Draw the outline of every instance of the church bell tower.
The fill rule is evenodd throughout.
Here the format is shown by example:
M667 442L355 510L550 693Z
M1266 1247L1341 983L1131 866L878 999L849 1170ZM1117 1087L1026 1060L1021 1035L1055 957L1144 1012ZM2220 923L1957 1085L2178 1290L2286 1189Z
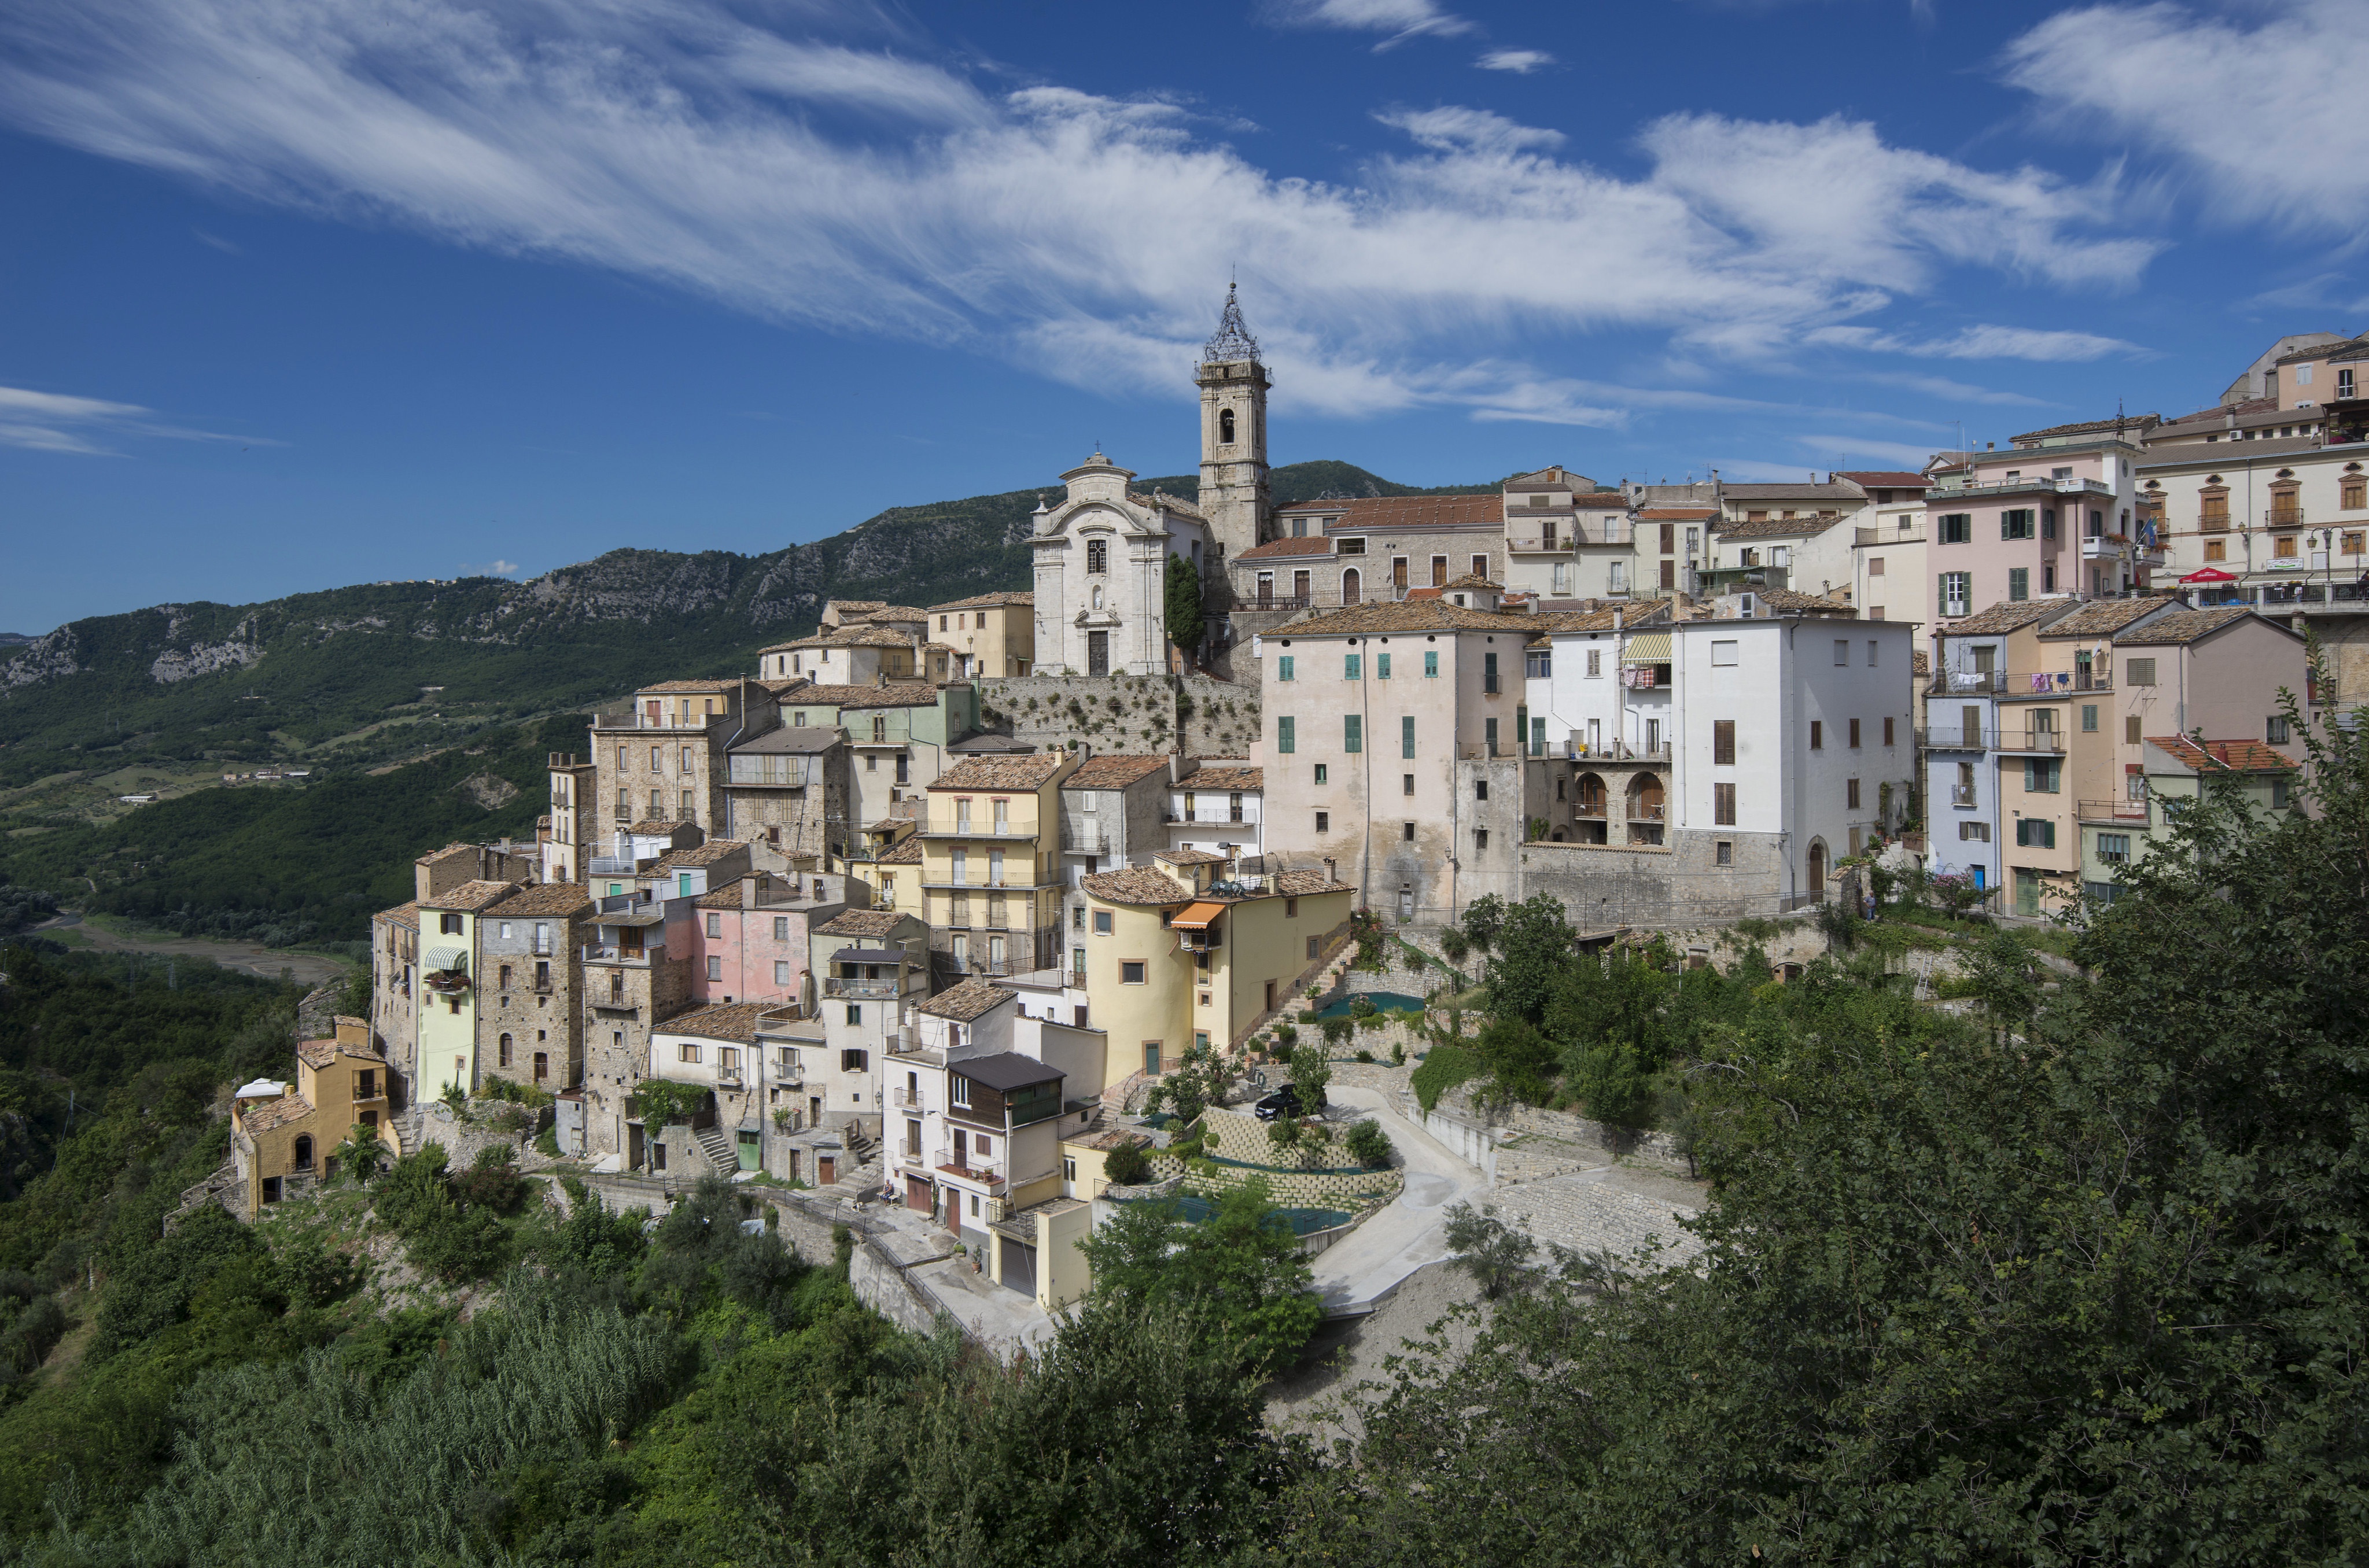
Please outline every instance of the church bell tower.
M1208 520L1213 535L1230 560L1270 537L1272 528L1267 453L1266 397L1270 383L1255 342L1244 324L1230 284L1218 331L1207 343L1196 373L1202 412L1199 507Z

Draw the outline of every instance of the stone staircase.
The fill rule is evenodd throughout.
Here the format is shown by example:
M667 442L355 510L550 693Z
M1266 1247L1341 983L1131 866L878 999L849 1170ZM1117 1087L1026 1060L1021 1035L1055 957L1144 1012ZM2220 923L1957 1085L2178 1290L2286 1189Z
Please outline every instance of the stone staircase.
M416 1104L394 1114L391 1119L402 1153L406 1155L415 1153L423 1146L425 1114Z
M177 1208L165 1218L163 1228L167 1234L192 1212L210 1205L218 1205L237 1219L246 1219L246 1185L237 1178L235 1162L226 1158L224 1162L205 1180L183 1190Z
M718 1127L711 1126L694 1130L694 1137L706 1157L711 1168L715 1173L729 1179L738 1172L738 1158L733 1138Z

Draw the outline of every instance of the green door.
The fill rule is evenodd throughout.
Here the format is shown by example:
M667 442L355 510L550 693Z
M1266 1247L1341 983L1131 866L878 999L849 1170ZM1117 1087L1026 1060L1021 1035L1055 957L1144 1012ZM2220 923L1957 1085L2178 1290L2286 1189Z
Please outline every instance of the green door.
M761 1135L755 1130L740 1130L738 1134L738 1169L742 1172L754 1172L761 1169Z
M2035 917L2040 913L2040 884L2038 872L2019 867L2015 872L2016 911L2020 916Z

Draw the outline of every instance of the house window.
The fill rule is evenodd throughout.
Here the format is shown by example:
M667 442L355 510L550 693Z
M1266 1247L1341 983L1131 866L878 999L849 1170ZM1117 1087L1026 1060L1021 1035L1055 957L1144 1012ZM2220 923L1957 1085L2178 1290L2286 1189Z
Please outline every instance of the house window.
M848 1003L845 1007L845 1023L851 1025L860 1025L863 1021L862 1008L860 1003Z
M1972 514L1967 513L1941 514L1939 518L1939 542L1945 544L1969 543L1971 539Z
M2290 742L2290 722L2285 715L2272 715L2266 721L2266 743L2272 745L2284 745Z
M1814 750L1823 750L1822 722L1814 720L1810 724L1809 748Z
M1734 765L1735 759L1734 720L1717 720L1712 723L1712 761L1720 765Z
M1295 719L1288 715L1277 717L1276 743L1278 753L1293 753L1296 748Z
M2100 833L2097 836L2098 860L2107 864L2127 864L2129 857L2129 835Z
M461 934L464 931L464 916L452 913L444 913L440 916L440 933L444 934Z
M2027 759L2025 764L2025 788L2028 793L2060 793L2062 761L2053 759Z
M1474 845L1476 852L1485 852L1489 844L1489 830L1485 829L1474 829Z
M1474 782L1474 797L1476 801L1485 801L1489 799L1488 782L1485 778L1476 778Z
M1344 715L1344 751L1354 754L1362 752L1362 716L1356 715Z
M720 956L710 956L706 960L707 973L707 979L712 982L720 981L723 978L723 967Z
M2084 732L2096 732L2099 727L2099 709L2097 704L2083 704L2081 708L2081 727Z
M1329 812L1321 810L1314 813L1314 831L1320 835L1329 832Z
M2018 847L2053 850L2055 846L2055 823L2053 819L2040 818L2019 818L2016 824Z
M1404 773L1402 777L1402 795L1411 798L1415 793L1415 775L1412 773Z
M1391 675L1390 663L1390 654L1381 653L1377 656L1376 679L1385 681L1390 680Z
M1962 841L1975 841L1986 843L1990 841L1989 825L1986 821L1972 820L1962 820L1959 824L1959 836Z
M2340 485L2340 505L2342 509L2358 509L2369 506L2369 477L2353 476L2342 478Z
M1739 643L1734 640L1714 640L1711 646L1711 664L1714 667L1732 667L1738 665Z
M2001 515L2001 538L2005 540L2027 540L2034 538L2034 514L2031 509L2016 509L2003 511Z
M1883 746L1890 747L1894 744L1894 718L1887 715L1883 720Z
M1126 985L1140 985L1145 983L1146 967L1143 961L1123 961L1120 966L1122 983Z
M509 1068L512 1063L512 1035L504 1032L498 1038L498 1065L503 1068Z
M1484 693L1496 693L1500 691L1497 655L1492 651L1483 654L1483 671L1482 689Z
M1734 826L1737 823L1735 787L1734 784L1722 783L1713 784L1714 799L1714 825Z
M2029 585L2030 570L2026 567L2013 567L2008 570L2008 601L2025 601L2031 598Z
M1325 785L1329 781L1329 765L1322 762L1313 765L1313 783L1317 785Z
M1436 678L1439 672L1438 655L1436 651L1426 651L1425 655L1425 667L1424 673L1425 678Z
M773 982L777 988L788 987L793 981L792 964L785 960L776 960L773 966Z
M1361 679L1361 656L1352 654L1344 656L1344 670L1343 679L1346 681L1356 681Z
M1856 749L1860 747L1860 720L1854 717L1848 721L1848 743L1849 748Z
M1849 645L1848 639L1835 639L1834 644L1834 664L1838 667L1844 667L1848 665Z
M2125 659L2123 666L2125 679L2132 686L2154 686L2157 682L2157 660L2152 658L2134 658Z
M1940 574L1940 595L1944 617L1963 617L1970 613L1971 589L1971 572L1949 572Z
M1733 852L1734 848L1733 841L1715 841L1715 864L1721 865L1732 865L1734 861Z
M1295 679L1295 656L1286 655L1278 657L1277 680L1283 681L1289 681Z
M841 1051L841 1071L852 1073L866 1071L868 1067L868 1051L861 1048L848 1048Z
M1860 807L1860 780L1854 777L1847 780L1847 809L1856 810Z
M1087 573L1095 575L1105 574L1107 567L1107 542L1101 539L1093 539L1087 542Z
M2271 780L2270 795L2272 810L2285 810L2291 807L2290 795L2291 781L2284 777L2275 777Z
M1411 715L1402 717L1402 750L1403 759L1413 759L1416 756L1415 720Z
M680 1042L678 1047L678 1062L695 1065L701 1061L701 1048L698 1045L689 1042Z
M1111 934L1113 931L1113 911L1098 910L1093 912L1093 929L1095 934Z
M1348 537L1338 540L1336 546L1336 553L1342 555L1361 555L1366 553L1367 542L1363 537Z

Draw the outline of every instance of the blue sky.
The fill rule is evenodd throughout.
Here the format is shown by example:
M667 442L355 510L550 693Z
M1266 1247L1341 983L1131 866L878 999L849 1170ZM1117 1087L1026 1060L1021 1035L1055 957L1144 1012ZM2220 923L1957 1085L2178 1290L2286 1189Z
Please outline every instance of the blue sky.
M1150 475L1194 464L1189 364L1234 272L1275 373L1273 458L1340 457L1411 484L1462 484L1559 461L1602 480L1910 464L1932 449L2100 413L2202 407L2277 334L2369 326L2368 9L2347 3L2052 6L1943 0L1494 6L1435 0L1201 0L1193 6L839 4L835 1L17 0L0 29L0 631L172 600L246 601L369 578L539 572L621 545L761 551L840 531L887 505L1047 484L1095 444Z

